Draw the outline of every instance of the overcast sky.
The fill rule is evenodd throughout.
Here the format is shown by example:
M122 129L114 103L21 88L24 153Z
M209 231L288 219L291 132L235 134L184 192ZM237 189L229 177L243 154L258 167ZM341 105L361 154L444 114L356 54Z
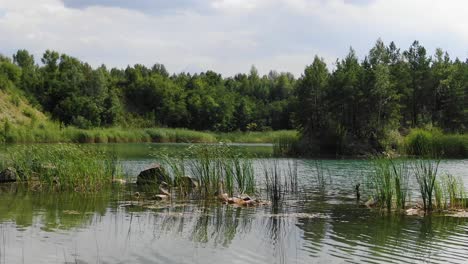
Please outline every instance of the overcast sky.
M464 60L468 55L468 0L462 0L14 0L0 0L0 53L11 56L17 49L27 49L33 53L38 61L45 49L52 49L74 56L95 66L104 63L109 66L124 67L138 63L151 65L157 62L165 64L170 72L209 70L214 70L228 76L240 72L247 72L253 64L259 69L260 73L267 73L270 69L293 72L297 77L317 53L332 66L335 60L346 55L351 45L362 59L380 36L387 43L394 40L399 48L406 49L417 38L432 54L437 46L447 50L452 57L459 57Z

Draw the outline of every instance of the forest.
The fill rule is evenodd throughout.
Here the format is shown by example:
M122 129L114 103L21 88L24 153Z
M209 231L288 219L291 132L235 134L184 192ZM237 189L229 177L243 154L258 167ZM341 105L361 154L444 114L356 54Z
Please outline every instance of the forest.
M436 128L442 133L463 134L468 127L468 61L450 57L448 53L439 48L432 55L416 40L407 50L400 50L393 41L388 45L379 39L364 58L360 59L351 47L346 57L328 65L318 54L299 77L290 73L271 71L266 75L261 76L253 65L249 73L226 77L213 71L208 71L197 74L184 73L170 74L162 63L149 67L138 64L121 69L102 65L96 68L74 57L47 49L38 62L28 50L18 50L12 57L0 56L0 89L14 88L21 90L30 103L48 115L62 127L70 126L83 129L116 127L125 128L144 128L155 127L184 128L202 131L230 132L235 131L264 131L297 129L301 134L308 152L346 152L345 149L383 149L394 143L395 139L415 128Z

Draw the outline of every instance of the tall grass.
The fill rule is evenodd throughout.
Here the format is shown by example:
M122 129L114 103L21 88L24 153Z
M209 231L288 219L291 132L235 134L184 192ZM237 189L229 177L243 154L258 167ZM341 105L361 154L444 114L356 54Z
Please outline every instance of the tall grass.
M414 167L416 179L419 186L421 197L423 201L423 206L424 210L429 211L433 211L433 196L436 184L436 182L440 160L435 161L433 160L419 160L415 162Z
M450 174L445 174L436 180L435 187L435 194L436 207L439 209L448 209L465 208L467 205L466 196L466 192L462 178L454 176Z
M403 148L406 154L415 156L434 157L460 158L464 158L468 157L468 135L462 134L444 134L439 129L433 128L429 130L421 129L413 129L408 136L405 137Z
M410 176L409 165L403 161L395 161L388 159L376 159L373 163L373 170L370 174L370 182L373 189L373 194L375 201L377 201L380 206L389 210L395 207L400 209L404 209L406 205L408 194L409 174Z
M112 182L118 171L118 162L115 157L106 153L88 149L80 145L64 144L59 145L37 146L15 146L8 149L8 155L5 162L6 166L14 168L16 170L21 181L28 184L32 189L38 189L51 188L57 190L73 190L83 192L99 190L108 183Z
M231 148L224 144L216 144L214 145L193 145L188 148L186 157L177 156L173 157L165 156L163 160L170 168L169 173L175 183L177 183L177 179L187 175L188 171L200 184L200 189L204 195L209 196L226 192L230 195L239 194L255 194L255 175L253 165L251 160L237 153Z
M62 127L58 124L47 122L32 126L15 126L7 122L3 122L1 126L0 140L7 143L108 143L148 142L167 143L205 143L226 142L249 143L274 143L279 137L287 137L291 138L297 135L297 131L245 132L222 133L214 132L204 132L178 128L122 128L118 127L108 128L80 129L73 127Z
M293 160L282 161L276 159L269 162L263 162L263 172L265 181L266 191L267 195L274 205L279 205L282 201L285 195L289 193L294 193L298 191L298 184L297 165L298 167L297 161ZM288 162L285 166L284 162Z
M273 151L275 156L296 156L300 154L299 141L299 137L297 133L294 134L290 133L281 134L274 140Z

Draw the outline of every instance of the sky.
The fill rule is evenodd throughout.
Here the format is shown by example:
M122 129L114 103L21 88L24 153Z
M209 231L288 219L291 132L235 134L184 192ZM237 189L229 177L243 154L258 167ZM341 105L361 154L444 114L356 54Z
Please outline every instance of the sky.
M260 73L265 74L272 69L281 72L287 71L299 76L316 55L322 57L332 69L337 58L343 58L348 52L350 47L354 48L360 58L364 57L379 37L386 43L393 41L402 49L407 49L414 40L419 40L431 55L439 47L449 52L452 58L458 57L464 60L468 57L468 1L464 0L131 0L0 0L0 53L10 56L19 49L26 49L33 53L38 63L46 48L76 57L95 66L105 64L110 67L124 67L138 63L150 66L156 63L163 63L170 72L214 70L228 77L241 72L248 72L252 65L256 66Z

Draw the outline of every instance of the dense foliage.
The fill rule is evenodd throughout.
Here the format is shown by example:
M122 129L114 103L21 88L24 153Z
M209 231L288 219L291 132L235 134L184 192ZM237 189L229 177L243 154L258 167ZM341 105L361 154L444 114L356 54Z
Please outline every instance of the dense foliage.
M428 55L426 49L416 41L405 51L399 50L393 42L387 46L379 39L365 58L361 61L352 49L344 59L336 61L331 71L321 57L316 57L297 80L291 73L278 73L273 71L264 76L260 76L254 66L248 74L238 74L232 77L224 77L213 71L196 74L169 74L163 65L157 64L149 68L142 65L129 66L125 69L107 68L103 65L95 68L73 57L48 50L43 55L39 65L28 51L20 50L10 58L0 56L0 88L15 86L23 90L32 103L64 125L70 125L81 128L118 126L125 127L181 127L198 130L229 131L257 131L299 128L307 144L302 146L311 146L308 151L338 153L346 152L352 149L378 149L393 144L392 136L404 133L406 128L436 126L448 132L464 133L468 125L468 62L450 58L448 54L438 48L433 56Z

